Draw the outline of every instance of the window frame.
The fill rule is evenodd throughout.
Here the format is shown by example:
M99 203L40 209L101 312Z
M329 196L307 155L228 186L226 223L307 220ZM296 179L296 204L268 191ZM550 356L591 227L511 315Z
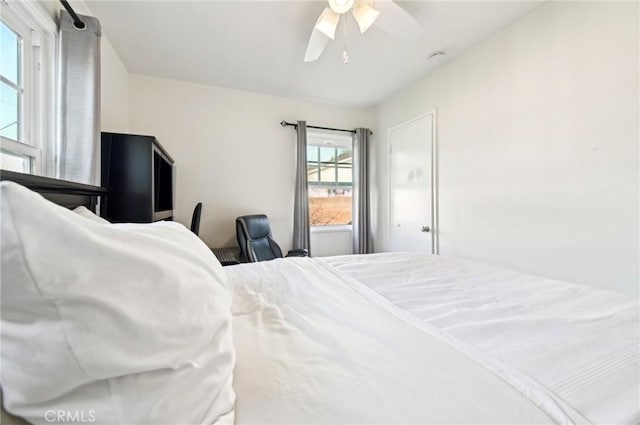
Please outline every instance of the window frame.
M350 182L341 182L339 178L339 169L349 169L353 170L353 157L350 162L339 162L338 149L348 149L352 151L353 150L342 146L329 145L325 143L323 144L308 144L306 148L317 148L318 160L316 161L311 161L307 160L307 169L309 170L310 163L317 167L318 178L318 182L308 182L309 185L317 186L321 186L325 183L335 183L336 186L341 187L353 187L353 172L352 174L352 178ZM321 148L329 148L334 150L334 154L332 157L333 161L322 161L321 154ZM335 180L324 182L322 179L323 165L325 170L328 168L333 168Z
M335 169L335 182L332 184L337 188L343 187L351 189L353 195L353 155L350 163L340 163L337 156L337 149L348 149L353 153L353 135L335 132L314 130L307 130L307 148L312 147L326 147L335 148L336 150L333 162L325 161L321 161L320 150L318 148L318 161L310 161L319 167L324 163L331 164ZM312 233L326 233L352 231L352 224L336 224L316 225L310 224L310 229ZM348 165L351 170L352 175L351 182L347 184L346 183L340 184L338 177L338 168L348 168L339 166L342 165ZM322 186L321 173L318 169L318 183L306 181L309 189L315 186ZM307 157L307 173L308 171L310 162ZM353 219L353 209L352 211L352 221ZM325 182L326 185L330 182Z
M57 26L51 14L39 2L24 2L12 0L2 0L2 22L22 38L22 48L19 69L19 79L22 90L19 106L19 121L18 141L0 135L0 150L9 154L29 157L31 161L29 174L55 176L55 164L57 147L55 122L56 86Z

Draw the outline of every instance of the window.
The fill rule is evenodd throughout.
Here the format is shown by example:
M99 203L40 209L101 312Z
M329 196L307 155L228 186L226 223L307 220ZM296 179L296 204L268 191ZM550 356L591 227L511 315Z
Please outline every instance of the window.
M55 150L53 121L54 89L53 70L56 28L53 19L42 10L36 2L22 2L10 1L4 4L0 21L0 45L2 53L0 57L0 168L13 171L38 174L52 174L54 169L53 159Z
M329 140L325 137L314 137L310 135L307 150L307 159L309 194L310 226L350 225L352 221L352 156L351 137L333 137Z

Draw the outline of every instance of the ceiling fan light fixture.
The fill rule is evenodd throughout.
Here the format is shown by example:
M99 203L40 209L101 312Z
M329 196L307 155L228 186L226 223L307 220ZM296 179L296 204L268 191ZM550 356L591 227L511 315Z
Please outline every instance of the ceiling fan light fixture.
M359 3L352 11L353 15L357 22L361 33L365 33L375 22L380 14L380 12L374 9L370 6L364 3Z
M353 6L355 2L355 0L328 0L330 8L334 11L339 14L343 14L349 11Z
M329 4L318 17L308 42L304 60L308 62L316 61L322 53L330 40L335 40L335 34L341 15L351 11L358 24L361 33L365 32L374 24L383 31L398 37L409 39L418 37L423 31L421 25L407 12L392 0L327 0ZM348 62L348 55L346 51L346 34L348 22L344 22L345 37L344 60ZM373 8L375 2L376 9Z
M331 39L333 40L335 36L335 32L339 21L340 15L336 13L330 8L326 8L322 13L318 19L314 28Z

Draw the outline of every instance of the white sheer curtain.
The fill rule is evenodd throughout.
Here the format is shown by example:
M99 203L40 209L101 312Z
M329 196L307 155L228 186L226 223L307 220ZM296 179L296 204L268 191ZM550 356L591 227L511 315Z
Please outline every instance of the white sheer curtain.
M99 21L94 17L80 16L86 27L81 30L76 28L70 15L65 11L61 11L59 29L59 84L58 147L57 178L91 184L99 184L97 166L99 161L100 131L100 48L101 26Z

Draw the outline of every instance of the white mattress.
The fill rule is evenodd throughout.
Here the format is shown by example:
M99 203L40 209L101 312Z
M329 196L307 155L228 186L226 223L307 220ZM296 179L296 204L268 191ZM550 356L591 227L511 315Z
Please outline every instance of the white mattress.
M233 330L237 361L234 373L234 388L237 394L236 424L259 423L297 424L382 423L388 424L413 423L586 423L583 417L552 397L526 376L520 376L454 345L436 329L424 327L360 282L342 275L319 259L291 258L226 268L233 294Z
M471 346L474 351L536 381L553 396L567 404L593 423L636 424L640 422L640 373L639 306L638 297L555 281L514 272L487 265L444 257L405 253L391 253L362 256L333 257L322 260L341 273L357 280L425 324L439 329L462 347Z

